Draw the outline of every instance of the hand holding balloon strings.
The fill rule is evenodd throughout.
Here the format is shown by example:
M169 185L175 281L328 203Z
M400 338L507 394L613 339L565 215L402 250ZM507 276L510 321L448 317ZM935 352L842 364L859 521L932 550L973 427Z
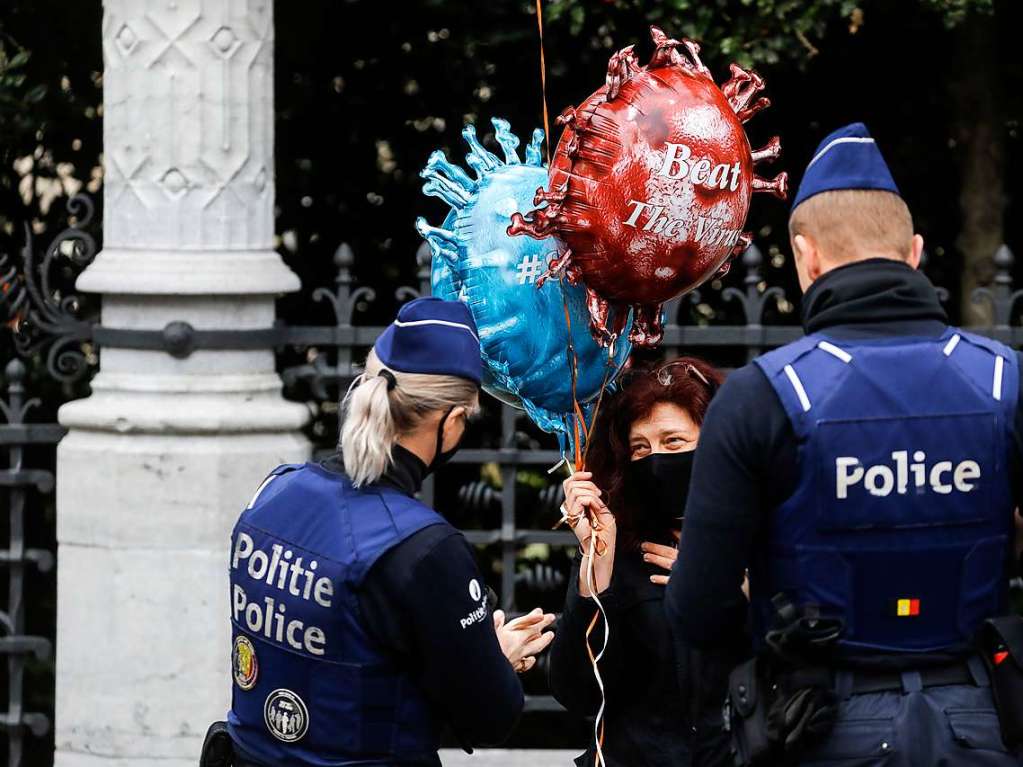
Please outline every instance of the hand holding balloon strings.
M605 730L603 717L606 705L606 695L599 664L609 644L610 626L605 609L598 594L609 586L613 566L616 531L614 516L600 499L601 491L591 482L592 474L583 471L586 454L590 444L588 428L576 395L577 391L578 359L572 342L571 317L566 300L565 315L568 332L567 352L571 378L574 412L574 445L576 474L565 483L566 505L562 505L562 521L568 523L576 533L583 547L583 573L581 593L593 599L598 608L585 631L585 645L601 697L601 702L594 721L595 767L604 767L603 747ZM608 346L608 360L603 382L593 410L591 423L595 423L613 370L614 340ZM590 643L590 637L600 618L603 619L604 635L601 649L595 654ZM602 562L603 586L599 586L595 563L599 558ZM580 446L583 436L586 440L586 451ZM606 538L600 535L607 532Z

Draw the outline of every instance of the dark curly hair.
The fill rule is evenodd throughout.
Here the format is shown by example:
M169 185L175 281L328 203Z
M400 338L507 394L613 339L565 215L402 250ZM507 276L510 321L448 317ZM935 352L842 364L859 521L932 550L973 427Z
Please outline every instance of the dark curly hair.
M630 432L633 423L647 416L658 403L670 403L683 408L697 425L701 425L712 397L725 378L722 374L706 362L694 357L682 357L655 366L631 370L622 375L618 390L612 394L606 395L592 429L585 470L592 472L594 483L603 490L605 502L615 517L620 538L628 546L638 546L644 531L639 509L627 498L625 478L626 470L631 461Z

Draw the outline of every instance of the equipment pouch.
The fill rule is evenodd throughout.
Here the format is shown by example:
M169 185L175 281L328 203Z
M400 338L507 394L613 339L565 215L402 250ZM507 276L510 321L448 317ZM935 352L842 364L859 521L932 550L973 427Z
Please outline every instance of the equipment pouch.
M989 672L1003 740L1011 751L1023 745L1023 617L1011 615L986 620L980 629L980 649Z
M755 657L734 668L729 677L728 696L725 703L724 724L731 737L732 751L737 767L769 764L772 751L767 728L767 705L761 694L762 673L761 668L763 661Z
M233 743L225 722L219 721L212 724L209 728L205 737L200 758L199 767L232 767L234 763L234 756Z

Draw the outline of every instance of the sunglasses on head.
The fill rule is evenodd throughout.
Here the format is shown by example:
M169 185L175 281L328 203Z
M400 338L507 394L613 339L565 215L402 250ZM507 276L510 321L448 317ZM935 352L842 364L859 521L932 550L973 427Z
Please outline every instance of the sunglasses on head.
M664 386L669 386L676 380L675 376L682 375L694 378L703 383L712 393L717 387L697 368L690 363L681 360L676 360L659 365L653 368L627 371L618 379L624 388L644 376L654 376L659 383Z

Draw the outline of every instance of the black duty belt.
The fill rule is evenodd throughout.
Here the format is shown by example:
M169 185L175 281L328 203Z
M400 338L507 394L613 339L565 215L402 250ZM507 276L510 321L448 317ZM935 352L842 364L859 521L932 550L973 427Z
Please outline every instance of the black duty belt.
M943 666L916 670L920 677L922 688L955 685L976 685L976 680L965 662ZM899 690L903 689L903 672L894 671L888 672L870 672L854 671L852 675L852 694L860 694Z

